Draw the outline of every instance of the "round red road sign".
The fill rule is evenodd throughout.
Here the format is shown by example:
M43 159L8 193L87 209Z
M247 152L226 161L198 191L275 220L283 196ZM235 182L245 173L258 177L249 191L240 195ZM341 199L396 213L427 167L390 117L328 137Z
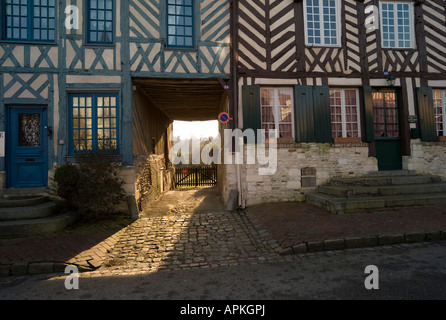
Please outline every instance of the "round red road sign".
M228 113L224 112L223 112L219 114L218 119L221 123L225 123L229 122L230 118Z

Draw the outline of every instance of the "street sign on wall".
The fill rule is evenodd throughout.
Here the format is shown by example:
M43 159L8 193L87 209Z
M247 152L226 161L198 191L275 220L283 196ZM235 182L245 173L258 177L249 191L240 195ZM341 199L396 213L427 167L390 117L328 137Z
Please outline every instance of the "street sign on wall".
M219 114L218 119L221 123L225 123L229 122L230 118L229 114L225 112L223 112Z

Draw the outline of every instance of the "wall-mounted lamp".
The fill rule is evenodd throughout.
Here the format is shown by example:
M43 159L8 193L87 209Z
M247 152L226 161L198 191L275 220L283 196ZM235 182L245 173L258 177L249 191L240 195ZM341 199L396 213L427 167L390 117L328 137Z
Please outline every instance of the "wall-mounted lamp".
M393 87L395 84L396 79L395 76L394 76L387 72L383 73L387 76L387 80L386 78L387 84L388 86Z

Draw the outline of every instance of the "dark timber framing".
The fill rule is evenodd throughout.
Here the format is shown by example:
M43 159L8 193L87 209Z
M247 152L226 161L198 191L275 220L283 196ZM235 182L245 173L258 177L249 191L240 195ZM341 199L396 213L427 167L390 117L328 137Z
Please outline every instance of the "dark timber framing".
M387 72L397 78L396 90L399 97L399 112L402 156L411 156L411 130L414 126L420 128L420 120L415 124L408 121L409 117L424 111L418 107L417 96L417 88L422 87L442 86L446 86L446 42L441 39L446 38L446 1L440 0L429 1L419 0L405 0L413 5L413 16L411 20L415 31L414 48L383 48L381 42L381 29L367 30L364 23L369 14L366 9L370 4L380 9L381 0L339 0L340 21L338 30L341 34L341 46L305 46L304 4L305 0L232 0L232 45L235 50L232 79L237 83L237 90L240 91L242 86L251 87L261 83L275 86L325 86L354 87L359 88L362 96L367 95L366 99L361 99L363 142L369 142L369 156L376 156L374 140L367 128L367 122L373 121L373 114L367 114L367 108L371 108L371 88L382 87L386 85ZM432 102L432 98L423 101L422 108ZM238 104L237 97L233 103ZM250 121L243 121L245 125Z
M433 73L428 71L427 49L440 53L445 50L427 44L425 38L432 36L425 33L425 15L432 16L423 7L433 6L425 1L408 0L414 3L414 14L413 21L415 28L416 40L416 49L390 49L381 47L381 37L379 28L372 32L366 32L364 22L366 17L365 8L369 5L379 6L379 0L361 1L348 0L339 2L341 6L340 27L342 47L305 46L305 31L303 19L303 1L288 1L290 6L273 15L269 14L279 5L281 1L267 0L232 0L233 12L237 11L237 15L231 24L233 30L239 30L238 35L233 35L232 40L238 56L249 62L249 66L237 59L237 77L256 78L270 78L291 79L320 78L324 83L328 77L357 78L362 78L362 85L368 85L371 79L385 79L383 73L393 68L392 75L399 77L419 78L424 85L429 80L442 80L446 77L440 73ZM280 54L292 50L296 52L294 56L283 62L283 65L291 64L288 68L272 68L273 64L280 58ZM359 44L359 51L349 48L350 44L347 35L352 27L356 33ZM350 52L358 56L359 70L346 70ZM287 28L290 24L294 24L294 32L285 32L279 40L273 41L273 37ZM356 16L358 24L354 24L345 18L353 9L357 12ZM281 51L276 48L293 37L295 42L290 42ZM284 20L290 9L295 13L291 20ZM284 23L273 30L272 25L283 18ZM335 70L343 60L344 70ZM326 66L332 69L319 70L315 67ZM254 58L263 63L263 67L253 62ZM250 37L248 42L246 37L240 37L240 31ZM376 53L376 57L369 61L366 57ZM444 1L433 1L445 8ZM367 48L376 43L376 48L371 50ZM439 27L429 24L430 28L439 29ZM257 9L261 9L265 15L260 14ZM446 24L444 17L440 24ZM241 23L241 19L249 24ZM245 50L240 51L242 45ZM437 16L432 18L438 20Z

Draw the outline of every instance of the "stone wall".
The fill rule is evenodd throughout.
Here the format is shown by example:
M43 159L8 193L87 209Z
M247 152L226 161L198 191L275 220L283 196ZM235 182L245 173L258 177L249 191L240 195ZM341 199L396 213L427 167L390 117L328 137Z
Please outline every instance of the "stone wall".
M219 192L222 198L223 203L226 207L228 205L229 195L231 190L238 190L237 181L237 165L233 164L225 165L222 164L217 166L217 176L218 186Z
M217 186L222 199L224 205L227 206L231 190L238 190L237 181L237 165L233 164L217 164ZM219 122L219 133L222 145L223 144L224 130L232 128L232 124L233 118L230 122L224 123ZM225 95L222 100L220 107L219 112L230 112L229 107L229 96Z
M164 155L151 155L149 156L138 156L135 160L135 199L139 210L141 211L153 201L159 198L162 193L174 189L174 174L175 170L169 161L166 168L166 161Z
M246 206L262 203L282 201L302 201L306 192L326 183L333 177L351 177L363 175L369 172L378 170L376 158L368 156L368 145L364 143L333 144L309 143L293 143L289 144L279 144L277 151L277 171L271 175L259 175L259 169L267 165L253 164L242 165L242 191ZM245 147L245 159L246 157L246 145Z
M134 195L135 193L135 184L136 180L135 171L135 167L131 166L126 166L128 167L121 167L120 166L118 175L124 183L123 188L126 194L129 195Z
M139 211L143 210L150 202L155 200L164 192L173 189L174 169L172 165L167 159L170 148L172 143L169 138L173 128L171 118L170 120L141 89L135 87L133 94L133 152L134 156L133 173L133 181L130 177L125 186L127 194L134 195L136 206Z
M411 156L407 156L403 157L403 169L414 170L420 174L432 174L441 176L446 182L446 142L422 142L418 139L415 140L411 140Z

